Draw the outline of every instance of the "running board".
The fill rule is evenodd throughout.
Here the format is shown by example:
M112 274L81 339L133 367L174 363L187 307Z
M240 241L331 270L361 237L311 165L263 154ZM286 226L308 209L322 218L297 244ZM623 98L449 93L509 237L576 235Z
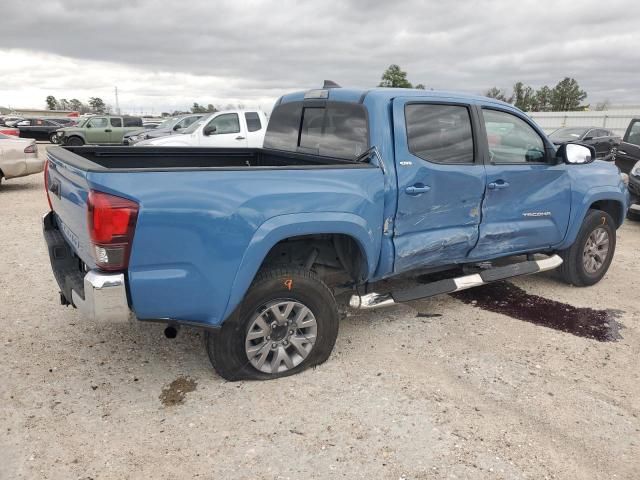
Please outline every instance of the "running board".
M477 273L449 279L441 280L400 290L395 290L386 294L372 293L361 296L357 295L352 296L349 303L350 307L358 309L370 309L388 306L400 303L463 290L496 281L519 276L532 274L557 268L562 264L562 260L557 254L540 260L530 260L500 267L496 267Z

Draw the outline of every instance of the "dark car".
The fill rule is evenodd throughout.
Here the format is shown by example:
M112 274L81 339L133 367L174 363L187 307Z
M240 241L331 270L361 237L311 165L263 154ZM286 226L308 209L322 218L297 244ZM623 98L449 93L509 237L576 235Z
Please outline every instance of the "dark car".
M204 114L189 114L167 119L152 129L146 128L129 132L124 137L122 142L126 145L132 145L140 141L152 138L168 136L173 134L180 133L185 129L204 116Z
M26 118L16 123L16 127L20 130L20 137L25 138L31 138L37 140L48 140L56 144L56 131L64 126L50 119L38 118Z
M599 127L566 127L554 131L549 137L555 145L560 145L566 143L580 143L592 146L596 149L596 159L613 160L616 148L620 142L620 137L611 131L607 129Z
M634 118L631 121L615 153L615 162L622 172L629 174L633 168L640 159L640 118Z

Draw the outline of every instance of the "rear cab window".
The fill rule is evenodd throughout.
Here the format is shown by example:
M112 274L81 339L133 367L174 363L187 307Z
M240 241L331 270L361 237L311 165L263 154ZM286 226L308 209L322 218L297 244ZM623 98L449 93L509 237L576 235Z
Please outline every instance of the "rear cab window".
M354 160L367 150L369 143L368 120L365 107L361 104L342 102L323 101L319 102L288 102L277 106L271 115L264 141L264 148L315 154L325 156L350 160Z

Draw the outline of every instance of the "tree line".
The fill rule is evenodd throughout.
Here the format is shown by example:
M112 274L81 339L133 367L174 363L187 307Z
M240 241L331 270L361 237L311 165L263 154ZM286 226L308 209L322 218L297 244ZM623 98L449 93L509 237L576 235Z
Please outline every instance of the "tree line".
M581 104L587 97L587 93L581 89L577 81L572 78L566 77L551 88L545 85L536 90L532 87L521 82L515 83L511 93L497 87L493 87L484 92L485 96L510 103L524 111L575 111L588 109L589 105ZM379 87L407 88L426 89L422 83L413 86L407 78L407 73L395 64L391 64L382 75ZM596 106L596 110L603 110L608 106L608 100Z
M111 106L106 104L100 97L91 97L86 104L75 98L69 100L62 98L58 100L52 94L46 97L45 103L48 110L54 110L77 111L83 114L86 113L107 113L111 111Z

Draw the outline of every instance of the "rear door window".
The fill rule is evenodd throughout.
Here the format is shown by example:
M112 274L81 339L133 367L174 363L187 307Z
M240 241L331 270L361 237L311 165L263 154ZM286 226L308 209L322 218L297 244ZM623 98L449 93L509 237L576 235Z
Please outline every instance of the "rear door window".
M112 127L122 127L122 119L120 118L110 118L110 123Z
M251 132L259 131L262 128L260 118L257 112L245 112L245 118L247 125L248 131Z
M124 117L123 119L124 127L142 127L142 119L139 117Z

